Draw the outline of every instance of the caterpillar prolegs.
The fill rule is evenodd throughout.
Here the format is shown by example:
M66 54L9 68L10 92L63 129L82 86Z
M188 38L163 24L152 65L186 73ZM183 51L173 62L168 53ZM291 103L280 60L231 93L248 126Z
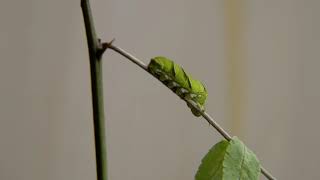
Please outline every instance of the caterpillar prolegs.
M174 92L182 99L191 100L196 103L200 110L203 111L205 110L205 102L208 95L206 89L203 84L199 81L194 79L188 74L178 65L171 60L165 57L156 57L152 58L148 66L149 72L159 79L159 80ZM201 115L199 111L188 104L193 114L198 117Z

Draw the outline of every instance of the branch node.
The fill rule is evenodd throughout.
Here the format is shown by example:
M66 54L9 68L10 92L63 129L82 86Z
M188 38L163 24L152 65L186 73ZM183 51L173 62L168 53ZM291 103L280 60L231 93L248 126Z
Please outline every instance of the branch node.
M114 38L109 42L101 43L101 39L98 39L98 45L97 54L96 52L97 57L101 57L103 54L107 49L108 48L110 47L115 40L115 38Z

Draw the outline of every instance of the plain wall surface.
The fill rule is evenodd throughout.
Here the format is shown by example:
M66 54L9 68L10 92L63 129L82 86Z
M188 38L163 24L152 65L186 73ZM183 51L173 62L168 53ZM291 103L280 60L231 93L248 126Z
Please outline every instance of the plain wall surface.
M116 37L115 45L122 47L147 63L152 56L164 55L174 60L194 76L205 83L209 94L207 110L227 131L239 133L240 138L255 151L265 167L279 179L320 179L317 167L320 158L317 154L320 150L318 129L319 125L320 85L319 81L320 21L318 21L320 1L276 0L243 1L243 21L244 33L241 41L244 47L245 80L244 116L238 129L233 124L231 104L234 97L230 96L230 85L227 37L228 37L226 11L228 7L223 0L204 0L200 1L184 0L130 0L91 0L97 33L103 41L108 41ZM80 1L44 0L1 0L0 5L0 180L73 180L96 179L89 65L87 46ZM187 106L159 82L138 67L111 50L107 50L103 57L105 114L106 118L109 173L110 180L180 180L193 179L201 159L211 146L223 138L201 118L194 117Z

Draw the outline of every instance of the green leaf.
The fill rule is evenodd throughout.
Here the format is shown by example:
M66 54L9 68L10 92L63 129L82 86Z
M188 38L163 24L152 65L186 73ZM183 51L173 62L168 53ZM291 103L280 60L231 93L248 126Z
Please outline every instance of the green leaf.
M259 161L253 152L244 145L237 137L233 137L231 141L223 140L213 146L203 159L195 177L196 180L258 180L260 173L260 165Z

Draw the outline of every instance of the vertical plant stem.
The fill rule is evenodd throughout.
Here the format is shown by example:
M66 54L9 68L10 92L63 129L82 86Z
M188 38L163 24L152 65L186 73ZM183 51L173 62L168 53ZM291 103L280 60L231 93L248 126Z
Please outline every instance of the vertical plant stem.
M83 14L86 32L90 60L91 82L92 94L93 114L94 128L95 146L96 160L97 180L107 180L107 156L106 149L105 130L104 109L103 94L102 71L102 65L101 56L97 55L99 50L99 42L96 36L96 34L90 6L89 0L81 0L81 6Z

